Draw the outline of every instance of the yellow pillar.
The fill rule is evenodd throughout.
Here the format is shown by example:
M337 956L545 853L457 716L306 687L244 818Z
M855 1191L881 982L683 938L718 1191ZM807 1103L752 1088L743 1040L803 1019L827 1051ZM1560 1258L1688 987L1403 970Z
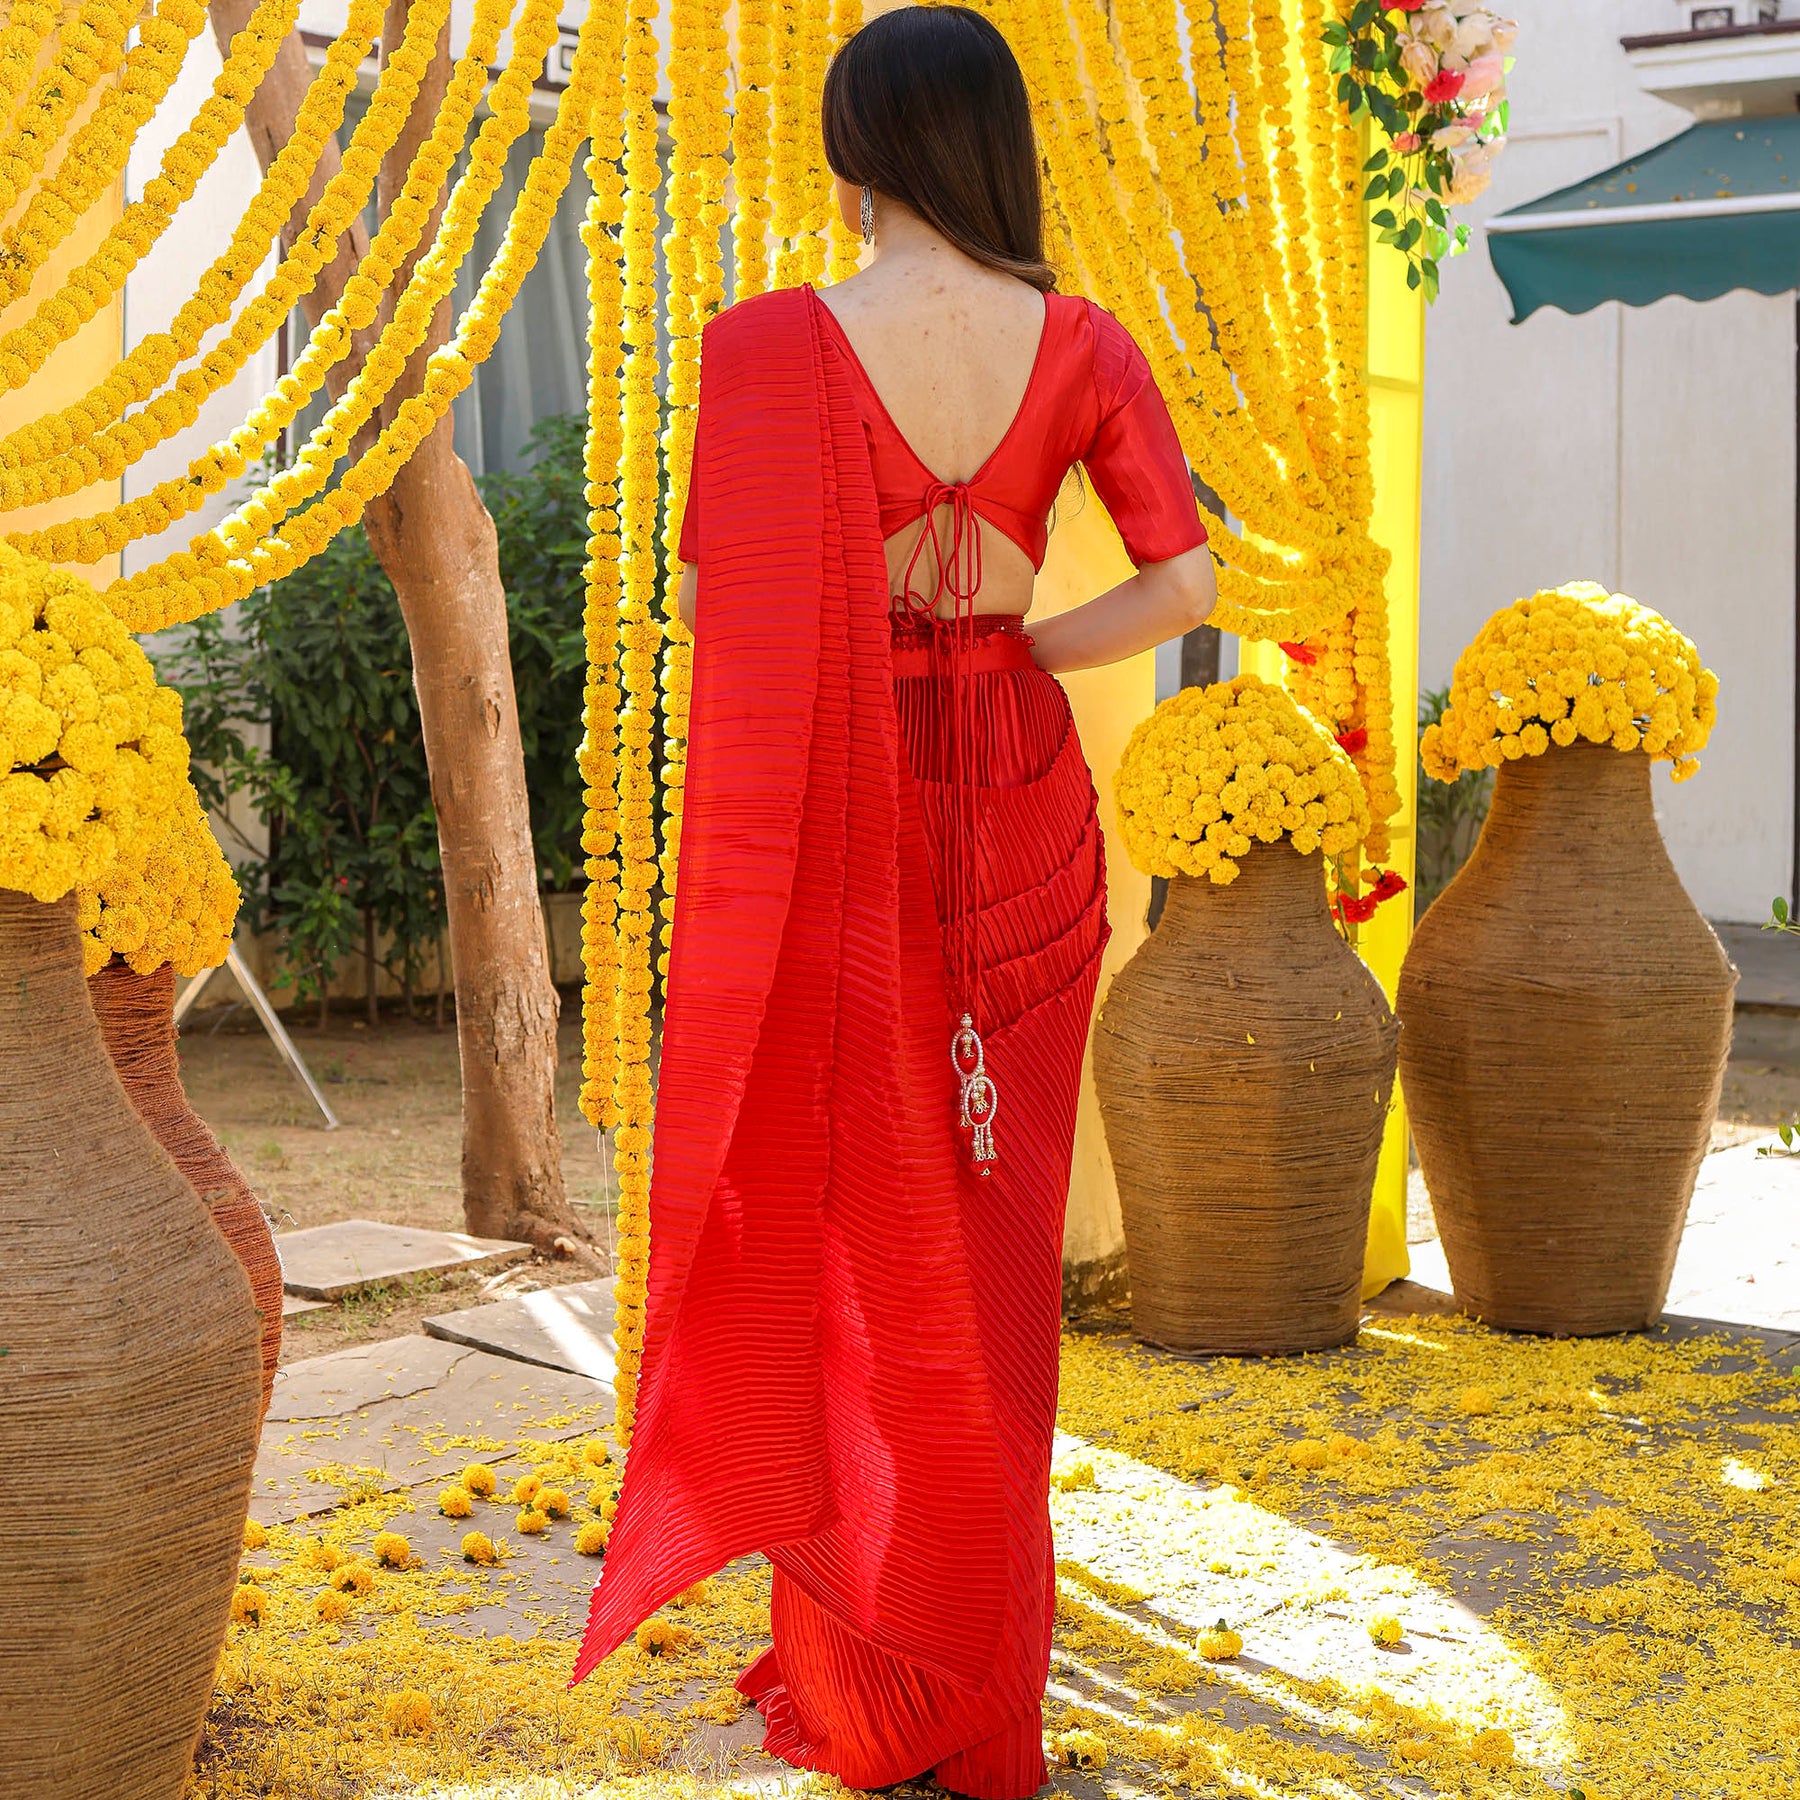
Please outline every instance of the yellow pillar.
M1415 872L1417 769L1416 741L1425 309L1422 292L1406 287L1406 262L1397 252L1371 242L1368 368L1374 489L1373 536L1392 556L1385 585L1394 709L1393 729L1401 810L1392 823L1392 847L1386 864L1409 882L1407 894L1378 908L1374 919L1360 930L1360 951L1392 1002L1411 934ZM1365 1298L1408 1273L1406 1214L1408 1129L1398 1087L1384 1137L1374 1193L1364 1279Z
M1131 731L1155 706L1155 652L1147 652L1123 662L1062 676L1099 796L1099 810L1105 836L1111 938L1103 959L1099 992L1102 1003L1112 975L1127 962L1145 937L1151 881L1133 867L1115 828L1111 780ZM1092 1081L1091 1054L1084 1064L1066 1220L1064 1266L1067 1277L1083 1292L1102 1292L1122 1279L1123 1233L1115 1180ZM1048 556L1034 589L1033 615L1044 617L1089 600L1134 572L1116 531L1091 489L1082 494L1070 481L1058 497Z

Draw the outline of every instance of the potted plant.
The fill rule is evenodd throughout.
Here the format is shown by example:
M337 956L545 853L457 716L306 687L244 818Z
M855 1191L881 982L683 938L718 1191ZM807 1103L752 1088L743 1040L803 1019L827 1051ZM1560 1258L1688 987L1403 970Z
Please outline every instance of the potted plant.
M157 686L146 657L108 607L83 583L0 544L0 1143L0 1308L5 1350L0 1365L0 1567L0 1766L26 1793L180 1795L212 1688L235 1583L260 1415L260 1325L245 1273L194 1188L158 1146L117 1079L90 1005L76 895L142 863L178 820L188 771L177 695Z
M1249 675L1170 697L1132 734L1115 779L1116 815L1135 865L1170 882L1160 923L1112 983L1095 1028L1094 1073L1122 1205L1134 1329L1151 1343L1195 1352L1287 1352L1328 1347L1355 1336L1371 1193L1395 1065L1396 1027L1380 989L1334 923L1324 859L1349 857L1368 830L1367 800L1349 755L1286 692Z
M1651 764L1669 759L1677 781L1692 773L1715 717L1717 681L1688 639L1654 611L1588 582L1536 594L1494 614L1456 664L1448 709L1420 740L1423 768L1439 781L1491 766L1497 773L1491 808L1471 858L1422 920L1400 977L1401 1076L1456 1295L1467 1311L1506 1329L1589 1335L1646 1326L1659 1316L1701 1156L1708 1146L1730 1042L1735 970L1680 883L1657 829L1651 798Z

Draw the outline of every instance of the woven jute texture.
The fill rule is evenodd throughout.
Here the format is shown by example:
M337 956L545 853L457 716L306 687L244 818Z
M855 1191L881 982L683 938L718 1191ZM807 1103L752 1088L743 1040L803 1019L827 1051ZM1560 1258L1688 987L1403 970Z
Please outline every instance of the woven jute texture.
M1580 742L1500 766L1491 811L1471 859L1421 921L1399 983L1402 1081L1456 1296L1466 1311L1497 1327L1559 1335L1591 1335L1643 1327L1660 1316L1691 1194L1709 1139L1729 1050L1736 971L1676 877L1653 818L1650 758Z
M199 1198L140 1120L112 1070L88 998L73 897L52 907L0 890L0 1346L0 1629L0 1784L8 1800L177 1800L183 1791L225 1635L256 1448L260 1407L260 1327L246 1275Z
M212 1218L246 1271L262 1320L263 1406L267 1405L281 1348L283 1275L272 1235L259 1200L205 1123L190 1106L181 1083L173 1015L174 973L168 965L143 975L116 958L89 979L90 996L105 1045L126 1092L145 1123L210 1209Z
M1231 885L1186 878L1172 880L1160 924L1111 983L1093 1039L1095 1079L1121 1200L1135 1331L1151 1343L1188 1352L1279 1353L1325 1348L1356 1334L1371 1192L1394 1075L1397 1028L1378 985L1340 936L1328 913L1322 861L1282 841L1252 846Z

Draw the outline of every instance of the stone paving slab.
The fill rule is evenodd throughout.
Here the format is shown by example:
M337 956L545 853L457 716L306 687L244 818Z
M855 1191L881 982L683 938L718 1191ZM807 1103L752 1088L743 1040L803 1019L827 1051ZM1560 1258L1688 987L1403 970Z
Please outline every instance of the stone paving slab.
M284 1292L282 1314L284 1320L290 1318L327 1309L330 1302L308 1299Z
M429 1336L548 1368L562 1370L611 1384L616 1369L616 1347L613 1336L614 1300L610 1278L534 1292L495 1303L423 1319L423 1329Z
M250 1511L266 1525L330 1511L344 1493L365 1484L387 1492L442 1481L495 1446L511 1446L521 1437L560 1439L604 1432L614 1411L611 1388L589 1377L537 1367L429 1337L408 1336L293 1363L278 1371L256 1466Z
M1720 940L1741 975L1734 1000L1740 1009L1768 1009L1800 1012L1800 943L1789 934L1762 929L1759 923L1714 923Z
M355 1219L278 1235L274 1240L282 1265L286 1292L320 1301L335 1300L366 1287L412 1275L436 1274L471 1266L497 1267L530 1254L530 1245Z

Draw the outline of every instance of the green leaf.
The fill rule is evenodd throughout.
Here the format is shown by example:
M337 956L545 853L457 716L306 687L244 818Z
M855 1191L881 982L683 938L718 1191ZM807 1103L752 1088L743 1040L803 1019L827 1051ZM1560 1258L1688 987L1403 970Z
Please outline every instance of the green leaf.
M1410 289L1417 289L1421 283L1421 275L1417 264L1409 263L1407 269L1407 284Z
M1353 8L1348 21L1349 28L1352 33L1360 33L1367 30L1375 21L1382 9L1379 0L1358 0Z
M1400 195L1408 185L1404 170L1397 166L1391 170L1387 181L1386 190L1388 197L1392 198Z
M1321 30L1322 40L1328 44L1343 45L1347 43L1347 30L1342 22L1336 19L1326 21Z
M1363 165L1363 172L1368 173L1379 170L1386 164L1389 154L1388 149L1384 148L1376 151Z
M1346 48L1340 48L1333 51L1327 59L1328 70L1332 73L1343 73L1351 67L1350 51Z
M1385 208L1371 215L1371 223L1377 227L1389 230L1394 229L1397 225L1396 217L1391 210Z
M1781 925L1785 925L1790 917L1789 904L1786 898L1777 896L1772 903L1772 913L1776 922Z
M1353 75L1346 73L1341 75L1337 87L1337 96L1341 104L1349 105L1355 98L1358 92L1358 87Z

